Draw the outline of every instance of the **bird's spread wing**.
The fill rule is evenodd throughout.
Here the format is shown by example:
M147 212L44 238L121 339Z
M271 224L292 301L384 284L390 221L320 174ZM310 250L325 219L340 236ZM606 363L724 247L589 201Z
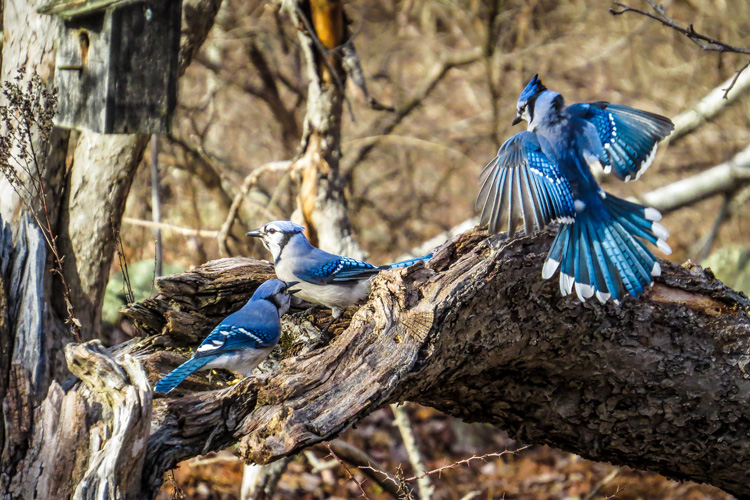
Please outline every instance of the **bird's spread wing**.
M295 269L294 273L301 280L317 284L343 283L360 281L376 274L380 271L380 268L371 264L348 257L339 257L322 262L310 261L313 259L307 259Z
M637 179L650 165L654 158L658 143L672 132L674 125L670 119L663 116L621 105L611 104L604 102L574 104L566 108L567 112L585 119L595 126L604 150L602 163L606 172L612 170L619 179L627 181Z
M476 203L476 208L482 207L481 224L488 223L490 232L498 232L504 219L508 217L508 234L514 234L517 220L523 219L525 233L530 234L535 226L540 229L552 221L572 222L575 216L575 210L569 183L560 173L556 164L544 154L534 133L526 131L509 138L499 149L497 155L484 169L480 177L481 186Z
M201 344L196 351L194 356L197 358L206 356L215 355L237 350L248 349L255 349L273 346L275 343L278 335L273 332L268 332L255 328L249 328L225 323L221 323L215 328Z

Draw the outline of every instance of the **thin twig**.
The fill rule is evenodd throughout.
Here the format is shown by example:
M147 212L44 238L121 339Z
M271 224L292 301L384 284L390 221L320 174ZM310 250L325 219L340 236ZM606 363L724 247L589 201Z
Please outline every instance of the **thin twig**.
M699 264L708 257L722 226L728 219L731 212L732 203L736 192L729 192L724 194L722 204L717 214L710 230L702 240L696 244L694 248L697 247L697 253L695 256L695 262Z
M352 473L346 464L335 454L330 445L326 443L325 446L328 450L331 456L336 459L339 463L344 469L348 475L348 477L356 483L361 493L360 497L361 496L365 498L366 500L370 500L363 487L363 482L359 481Z
M458 51L443 57L429 72L429 74L405 103L397 107L396 112L384 116L372 126L370 136L382 136L389 135L403 120L425 100L452 69L473 63L483 58L484 50L481 46L463 51ZM363 145L355 154L351 155L353 159L349 164L344 175L349 184L357 166L361 164L379 142Z
M530 447L530 444L514 450L504 450L501 452L494 452L479 456L473 456L433 470L425 472L421 475L406 478L406 481L418 480L422 477L429 475L442 473L443 471L455 468L461 465L467 465L473 461L480 460L485 461L489 458L498 458L508 454L515 454Z
M152 218L154 223L155 251L155 277L160 277L163 273L163 263L162 240L161 228L157 225L161 222L160 206L161 204L159 189L160 185L159 176L158 158L159 146L159 138L157 134L152 134L151 139L151 183L152 205Z
M654 0L645 0L657 14L631 7L619 1L613 2L622 9L620 10L610 8L610 13L616 16L631 12L650 18L659 22L663 25L683 34L704 51L712 51L722 53L727 52L750 55L750 49L731 45L719 40L695 31L692 24L685 26L681 25L668 16L664 8L656 3ZM742 72L750 66L750 61L745 64L736 72L735 77L730 84L725 90L724 97L726 97L735 84L737 79Z
M597 493L605 486L619 475L621 469L615 467L611 472L595 485L586 496L583 500L592 500Z
M403 499L410 496L408 485L400 481L395 477L384 471L382 466L365 452L341 440L333 440L329 444L339 458L358 468L363 474L375 482L395 499Z
M415 476L420 476L417 480L417 486L420 500L430 500L434 492L434 486L428 474L425 474L426 470L425 464L415 438L409 417L404 406L400 406L396 404L391 404L390 406L394 416L394 424L398 427L411 464L414 471Z
M228 237L243 201L251 189L258 181L261 175L268 172L274 172L287 170L292 166L292 161L276 161L264 165L253 170L244 180L241 190L235 197L231 205L224 223L216 236L218 242L220 253L224 256L230 256L230 254L227 242Z
M132 285L130 280L129 271L122 241L120 231L115 229L115 222L110 218L110 223L113 229L115 235L116 247L116 253L123 278L123 286L127 305L135 302L135 297L132 289Z
M126 217L123 217L122 222L129 224L153 229L157 227L160 229L171 231L182 235L192 237L215 238L219 235L219 231L213 230L203 230L187 228L164 222L156 223L150 221Z

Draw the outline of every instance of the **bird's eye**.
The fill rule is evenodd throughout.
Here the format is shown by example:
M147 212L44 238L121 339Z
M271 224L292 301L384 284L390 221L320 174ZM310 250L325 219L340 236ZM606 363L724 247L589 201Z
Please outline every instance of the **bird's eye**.
M272 234L274 233L278 231L274 228L269 228L267 231L268 233Z

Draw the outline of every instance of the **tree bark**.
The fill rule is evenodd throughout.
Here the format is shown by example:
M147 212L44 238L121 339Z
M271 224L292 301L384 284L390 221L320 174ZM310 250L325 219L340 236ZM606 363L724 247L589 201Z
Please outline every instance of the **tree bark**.
M307 237L315 246L334 253L359 258L364 258L363 252L353 240L347 212L347 203L345 193L345 182L338 169L341 156L341 128L343 107L345 96L346 73L343 69L340 50L349 37L342 2L338 0L295 0L286 4L288 12L298 30L299 38L306 60L306 73L309 81L308 88L307 107L300 146L300 154L291 167L299 182L298 208L307 230Z
M460 235L440 249L429 263L381 273L373 282L373 294L329 345L287 357L274 374L247 378L232 388L156 400L143 477L144 499L156 491L164 471L184 459L240 441L239 453L248 460L263 464L298 452L305 447L332 438L369 413L386 404L408 400L431 406L462 419L496 424L522 442L547 444L590 458L658 472L674 478L711 483L741 498L750 498L747 463L750 459L750 445L745 438L750 428L750 375L746 371L750 334L749 299L723 286L708 270L662 262L663 274L643 297L603 305L560 297L556 280L544 281L539 277L552 232L509 240L474 230ZM157 283L161 296L131 308L128 314L154 335L139 345L122 346L116 357L137 353L154 380L184 359L165 354L158 345L195 344L229 309L238 308L251 289L269 274L269 265L249 259L222 259L185 274L165 277ZM311 327L306 318L286 316L285 331L292 336ZM182 391L200 386L196 377ZM324 312L313 322L324 324Z

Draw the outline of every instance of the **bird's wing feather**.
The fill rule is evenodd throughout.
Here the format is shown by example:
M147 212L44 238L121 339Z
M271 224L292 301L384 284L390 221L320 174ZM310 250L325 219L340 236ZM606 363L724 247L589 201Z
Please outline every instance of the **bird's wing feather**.
M622 105L603 102L573 104L565 109L568 113L582 118L593 124L596 129L603 148L603 164L605 171L614 170L616 177L627 181L637 179L650 165L653 160L658 143L670 134L674 127L671 120L663 116Z
M273 346L278 338L278 332L271 331L255 327L252 328L248 327L229 324L225 320L215 328L201 344L198 348L195 353L196 358L215 355L232 351L247 349L256 349Z
M481 224L489 223L489 230L494 233L499 231L504 220L508 218L508 230L512 236L517 218L522 217L526 233L532 232L534 226L540 229L552 221L572 222L575 216L575 210L570 186L567 180L559 171L557 164L544 153L535 134L526 130L510 138L499 149L497 155L484 169L480 176L481 187L476 203L476 209L482 208Z
M335 257L335 258L323 260L313 259L305 259L295 267L294 274L303 281L321 285L335 283L358 282L380 272L380 268L371 264L348 257Z

